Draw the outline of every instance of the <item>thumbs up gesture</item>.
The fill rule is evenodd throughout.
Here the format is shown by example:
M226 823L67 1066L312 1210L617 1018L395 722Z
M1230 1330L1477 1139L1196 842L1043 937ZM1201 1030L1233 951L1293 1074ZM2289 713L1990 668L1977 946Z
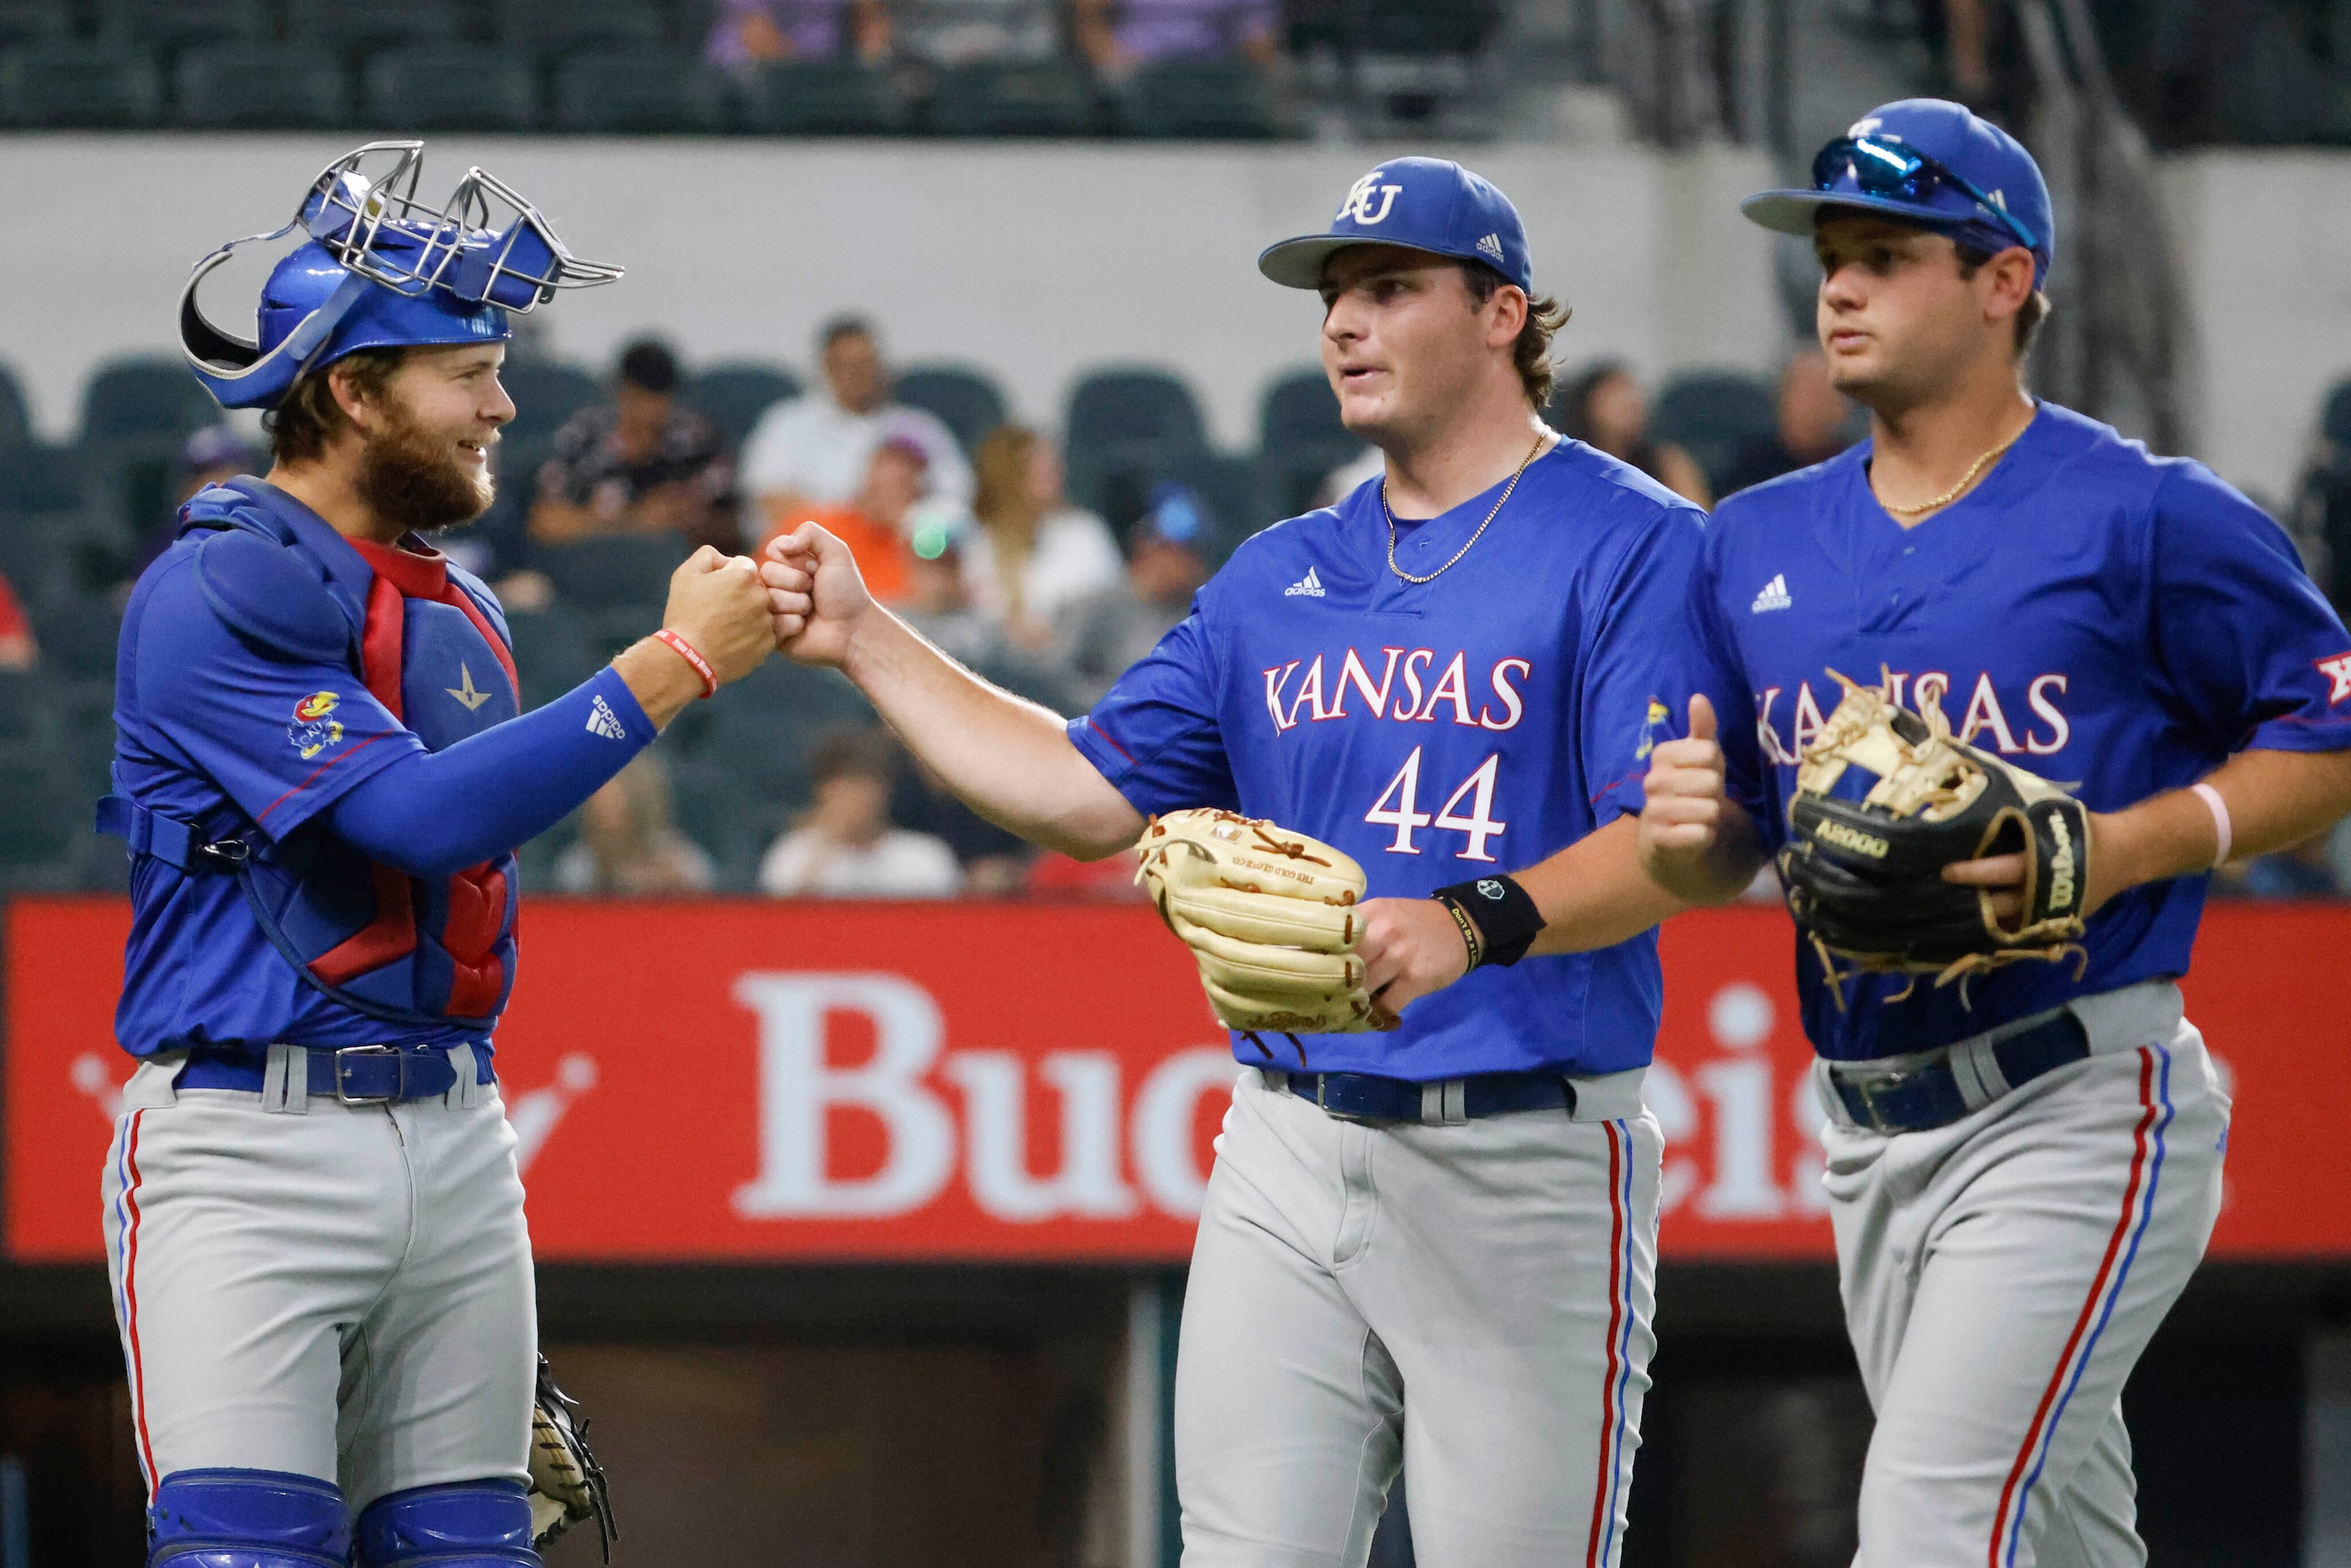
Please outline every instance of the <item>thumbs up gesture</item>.
M1718 895L1719 873L1709 865L1723 831L1727 809L1724 754L1717 740L1717 717L1708 696L1694 694L1688 706L1688 737L1663 742L1654 747L1645 784L1646 799L1638 821L1637 842L1643 867L1660 886L1695 901L1710 901L1708 894Z

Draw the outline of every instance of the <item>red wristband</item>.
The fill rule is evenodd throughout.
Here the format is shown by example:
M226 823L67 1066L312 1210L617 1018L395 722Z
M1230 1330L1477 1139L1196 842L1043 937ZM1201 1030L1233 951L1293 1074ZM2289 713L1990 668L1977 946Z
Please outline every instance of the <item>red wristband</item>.
M719 683L712 667L701 653L687 641L673 631L664 627L652 635L674 650L692 666L703 682L702 698L707 699L716 692Z

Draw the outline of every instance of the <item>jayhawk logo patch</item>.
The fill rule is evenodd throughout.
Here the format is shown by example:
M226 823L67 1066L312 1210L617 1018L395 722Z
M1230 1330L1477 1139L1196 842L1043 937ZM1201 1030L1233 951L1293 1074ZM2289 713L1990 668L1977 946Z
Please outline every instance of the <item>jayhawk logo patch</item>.
M330 716L340 705L339 694L322 690L302 699L294 707L294 718L287 727L288 739L303 760L310 759L344 738L343 726Z
M1647 759L1656 743L1658 727L1667 722L1670 716L1670 710L1658 699L1652 697L1649 701L1639 743L1635 754L1636 760Z

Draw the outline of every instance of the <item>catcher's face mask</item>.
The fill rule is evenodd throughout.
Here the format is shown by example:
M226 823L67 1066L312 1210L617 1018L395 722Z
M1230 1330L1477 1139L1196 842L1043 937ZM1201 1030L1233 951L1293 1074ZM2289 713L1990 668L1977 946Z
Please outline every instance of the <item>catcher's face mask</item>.
M293 220L274 231L231 242L198 263L181 298L180 324L184 354L193 373L225 408L274 405L302 374L361 349L502 340L509 336L506 315L531 311L561 289L614 281L623 269L574 257L528 201L479 168L471 169L442 207L431 207L414 196L423 152L422 141L367 143L330 164L312 182ZM257 339L249 340L213 324L197 305L197 287L241 246L278 240L300 228L309 238L273 271L260 304Z

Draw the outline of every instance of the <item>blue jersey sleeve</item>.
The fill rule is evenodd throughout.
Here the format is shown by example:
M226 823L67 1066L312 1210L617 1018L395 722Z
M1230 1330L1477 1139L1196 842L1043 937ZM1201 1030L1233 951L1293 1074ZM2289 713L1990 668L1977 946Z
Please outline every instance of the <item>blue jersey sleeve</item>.
M1763 745L1753 682L1740 654L1721 588L1722 556L1728 533L1727 519L1719 511L1708 521L1699 580L1691 596L1698 640L1703 643L1707 659L1723 673L1729 688L1715 699L1719 741L1725 758L1725 795L1750 814L1766 848L1776 850L1783 840L1785 824L1776 807L1771 758Z
M1735 719L1748 706L1706 625L1701 565L1707 521L1693 507L1666 509L1635 541L1612 576L1589 634L1584 677L1573 739L1591 784L1594 830L1642 809L1649 756L1657 743L1687 736L1689 698L1705 692L1722 720Z
M1196 599L1192 613L1165 635L1150 653L1128 669L1092 711L1069 722L1071 743L1137 810L1147 815L1200 807L1239 808L1238 795L1218 720L1220 666L1212 645L1202 596Z
M2156 491L2149 539L2156 675L2164 695L2189 712L2214 749L2331 750L2351 747L2351 635L2306 573L2285 534L2264 513L2199 465L2179 464Z
M379 770L424 748L347 666L287 656L250 644L224 624L202 593L190 557L160 567L164 574L144 596L124 641L124 727L141 731L138 738L210 779L264 832L280 841Z

